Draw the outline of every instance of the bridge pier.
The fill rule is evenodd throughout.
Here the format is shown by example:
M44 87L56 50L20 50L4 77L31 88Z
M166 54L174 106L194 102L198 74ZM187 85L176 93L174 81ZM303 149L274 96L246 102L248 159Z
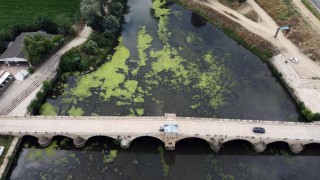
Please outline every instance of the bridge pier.
M262 152L266 149L266 145L263 141L259 141L261 142L255 143L253 145L254 149L258 152Z
M73 140L73 144L74 142L75 147L80 148L84 147L86 143L86 140L82 138L79 136L75 137Z
M48 147L50 144L52 140L53 139L45 136L41 136L43 137L38 138L38 142L41 147Z
M300 153L304 148L304 145L300 143L295 143L293 144L289 144L289 146L292 152L296 153Z
M214 152L218 152L220 149L222 145L222 143L217 139L213 139L215 140L212 140L208 142L210 146L210 147Z
M122 139L121 138L120 143L121 148L126 149L130 147L130 145L131 141L128 139Z

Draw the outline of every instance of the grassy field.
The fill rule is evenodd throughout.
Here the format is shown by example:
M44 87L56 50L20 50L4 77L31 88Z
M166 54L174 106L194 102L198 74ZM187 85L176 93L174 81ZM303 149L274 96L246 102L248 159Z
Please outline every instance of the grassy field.
M12 28L16 24L31 24L37 16L42 15L47 16L54 19L60 16L64 15L64 16L73 18L74 17L79 16L80 12L79 5L80 7L80 0L0 0L0 30L6 30Z
M5 50L6 42L13 40L17 36L22 32L29 31L36 31L41 29L44 30L56 28L54 34L58 31L57 27L63 32L71 32L69 31L65 31L68 27L70 31L71 25L81 17L80 12L80 4L81 0L0 0L0 53ZM43 21L38 21L42 23L35 23L40 17L47 19L44 24ZM50 26L47 25L49 21ZM42 25L44 27L39 27Z

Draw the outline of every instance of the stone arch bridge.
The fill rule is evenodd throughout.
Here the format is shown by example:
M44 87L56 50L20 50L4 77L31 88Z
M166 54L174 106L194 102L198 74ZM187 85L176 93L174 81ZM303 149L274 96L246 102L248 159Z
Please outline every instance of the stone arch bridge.
M88 139L95 136L105 136L110 137L119 141L122 148L128 148L133 140L140 137L147 136L156 138L164 142L166 150L174 150L177 142L183 139L190 138L199 138L208 142L212 150L218 151L224 143L234 140L244 140L250 142L256 151L263 152L266 148L268 144L275 142L284 142L288 144L290 148L294 153L298 153L302 151L305 145L313 143L320 143L320 123L307 123L275 121L246 120L232 119L200 118L182 117L178 117L174 114L167 114L163 117L138 117L106 116L70 117L66 116L48 117L41 116L23 117L10 117L4 116L0 118L0 135L10 135L20 137L28 135L38 138L39 144L44 147L48 146L54 136L64 136L73 139L74 145L79 148L83 147ZM173 132L167 131L161 132L159 129L165 124L172 124L177 125L177 131ZM264 127L267 133L261 134L251 132L253 127Z

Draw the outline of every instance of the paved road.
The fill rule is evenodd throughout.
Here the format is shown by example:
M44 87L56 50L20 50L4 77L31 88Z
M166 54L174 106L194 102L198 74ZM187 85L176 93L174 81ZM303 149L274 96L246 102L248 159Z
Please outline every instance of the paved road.
M50 135L63 133L74 134L82 136L107 135L124 135L122 134L141 136L146 135L159 134L159 128L166 123L174 123L178 124L178 133L188 136L195 136L197 133L199 136L216 135L221 135L230 137L245 136L256 138L263 137L273 139L281 139L286 138L295 140L298 139L303 139L308 140L313 139L320 143L320 124L309 124L289 122L267 121L253 121L200 118L186 118L178 117L174 118L168 117L112 117L114 116L106 117L98 117L33 117L29 118L19 117L4 117L0 118L0 134L8 134L9 131L18 136L20 132L36 135L43 134L46 132ZM257 126L266 128L266 134L257 134L252 132L252 128Z

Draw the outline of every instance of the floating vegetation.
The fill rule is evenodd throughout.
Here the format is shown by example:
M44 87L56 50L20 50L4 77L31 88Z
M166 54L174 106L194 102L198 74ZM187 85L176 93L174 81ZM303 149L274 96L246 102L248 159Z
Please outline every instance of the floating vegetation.
M48 102L47 102L41 106L40 111L41 115L48 116L57 116L57 109Z
M162 171L163 169L164 176L168 176L170 168L168 164L165 160L164 153L164 149L160 146L159 145L158 150L162 166Z
M159 38L162 42L166 43L168 42L168 38L170 35L170 33L168 33L167 25L168 23L170 12L172 10L165 8L164 7L164 6L167 2L167 0L154 0L151 9L155 10L154 11L154 16L159 19L158 26L158 34Z
M138 109L135 109L135 111L136 111L138 116L142 116L144 113L144 109L140 109L142 108Z
M116 150L110 150L110 151L109 155L103 155L103 162L106 164L113 162L116 157L117 157L118 153L118 151Z
M75 106L72 106L72 107L68 112L69 115L72 116L82 116L84 113L85 112L81 109L83 108L75 108Z
M34 160L38 160L42 158L42 151L38 149L34 148L36 147L31 147L27 155L26 154L26 159L30 161Z
M44 149L46 156L51 157L55 155L56 151L58 148L57 140L53 140L55 141L51 142L49 146Z
M141 26L139 31L138 34L138 38L137 47L139 55L140 63L139 61L139 66L144 66L146 65L147 55L145 52L145 50L149 48L151 43L153 39L146 31L146 27L145 26Z
M154 58L157 58L157 61L151 63L152 71L151 71L145 75L146 83L149 85L158 85L160 82L168 84L168 83L172 84L176 87L178 87L182 85L188 85L190 82L188 78L189 77L188 72L182 63L185 62L185 59L178 55L178 50L169 46L170 45L164 45L163 49L156 52L152 51L150 52L150 56ZM163 72L167 74L164 78L158 75Z

